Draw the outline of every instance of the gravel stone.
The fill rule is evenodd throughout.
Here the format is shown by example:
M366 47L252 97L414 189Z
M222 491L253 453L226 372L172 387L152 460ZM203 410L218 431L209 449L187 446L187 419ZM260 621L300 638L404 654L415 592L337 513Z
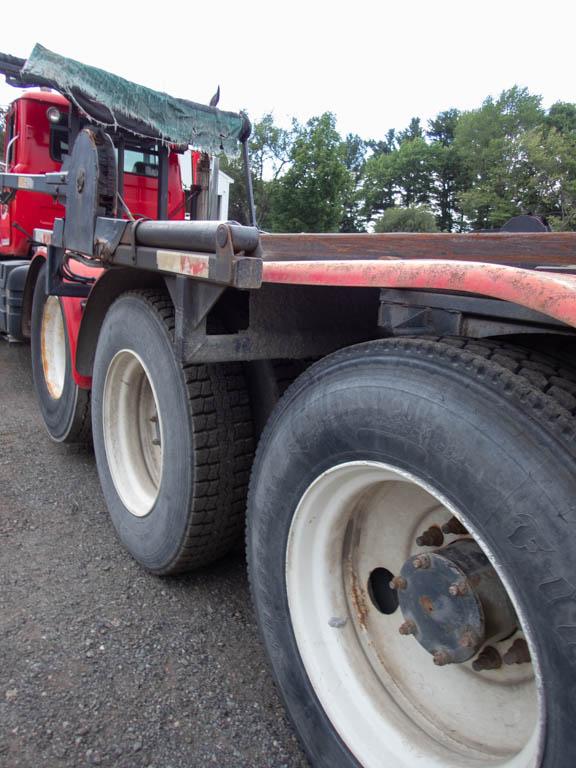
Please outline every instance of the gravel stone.
M101 766L105 768L186 768L211 764L223 768L305 768L308 764L299 747L275 689L259 639L250 602L244 557L238 553L195 573L161 580L144 572L123 550L109 521L100 490L93 454L89 449L53 444L46 434L33 394L28 345L10 345L0 338L0 644L0 765L7 768Z

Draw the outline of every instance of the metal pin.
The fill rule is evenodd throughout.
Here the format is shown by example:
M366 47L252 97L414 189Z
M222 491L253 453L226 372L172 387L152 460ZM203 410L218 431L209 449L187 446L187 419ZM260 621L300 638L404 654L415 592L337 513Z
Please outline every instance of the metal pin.
M443 545L444 540L444 536L439 526L433 525L416 538L416 544L419 546L432 546L434 547Z
M463 535L469 534L467 530L463 525L457 518L453 516L449 521L441 526L441 530L446 534Z
M416 633L417 629L415 622L410 620L406 620L400 625L399 630L400 635L412 635Z
M466 595L469 591L469 586L467 580L462 580L464 581L454 583L448 588L448 592L452 597L456 597Z
M529 649L526 640L522 638L518 638L503 656L503 660L506 665L529 663L531 660Z
M473 663L472 666L475 671L482 671L495 669L499 669L502 665L502 659L498 651L493 646L486 646L481 652Z
M433 655L434 664L438 666L444 666L448 664L452 663L453 659L451 655L445 651L435 651Z

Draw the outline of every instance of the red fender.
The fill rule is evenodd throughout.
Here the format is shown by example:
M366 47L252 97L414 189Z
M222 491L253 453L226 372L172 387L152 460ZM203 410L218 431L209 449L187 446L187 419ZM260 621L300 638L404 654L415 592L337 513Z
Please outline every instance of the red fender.
M477 294L503 300L534 310L576 327L576 275L561 274L494 264L437 260L348 260L344 261L286 261L264 262L262 280L266 283L298 284L305 285L448 290L455 292Z

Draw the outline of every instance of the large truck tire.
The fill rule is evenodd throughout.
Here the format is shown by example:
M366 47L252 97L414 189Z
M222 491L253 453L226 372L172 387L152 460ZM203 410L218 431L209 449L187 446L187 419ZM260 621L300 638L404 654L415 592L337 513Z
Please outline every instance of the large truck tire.
M74 381L68 333L60 298L46 294L45 264L40 269L34 290L31 319L31 357L33 378L37 399L42 416L50 437L56 442L69 443L89 443L91 439L90 398L90 391L80 388Z
M570 768L576 764L576 574L576 499L575 387L573 375L563 379L555 362L491 341L394 339L371 342L334 353L307 370L287 392L270 419L259 444L250 487L247 524L247 547L250 582L259 626L277 684L313 766L380 768Z
M129 553L148 570L160 575L177 573L204 565L228 553L242 534L245 516L246 491L253 453L253 434L248 396L241 364L183 365L175 357L173 345L174 316L172 303L165 292L148 290L127 293L116 300L106 315L97 344L93 376L93 424L94 446L101 485L113 523Z

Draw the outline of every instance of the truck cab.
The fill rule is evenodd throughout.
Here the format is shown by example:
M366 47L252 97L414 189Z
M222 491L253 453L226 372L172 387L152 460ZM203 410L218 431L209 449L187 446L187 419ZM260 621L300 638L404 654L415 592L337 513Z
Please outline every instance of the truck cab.
M33 174L59 171L69 150L69 130L68 126L69 102L63 95L44 90L26 92L11 104L6 119L5 152L5 167L7 172ZM30 257L32 236L35 229L51 230L55 219L65 216L64 207L47 195L28 192L16 192L7 205L0 206L0 257L24 259ZM143 151L135 145L123 144L124 167L123 200L134 218L157 218L158 157L153 150ZM168 184L168 219L185 219L185 199L177 151L171 151L169 159Z

